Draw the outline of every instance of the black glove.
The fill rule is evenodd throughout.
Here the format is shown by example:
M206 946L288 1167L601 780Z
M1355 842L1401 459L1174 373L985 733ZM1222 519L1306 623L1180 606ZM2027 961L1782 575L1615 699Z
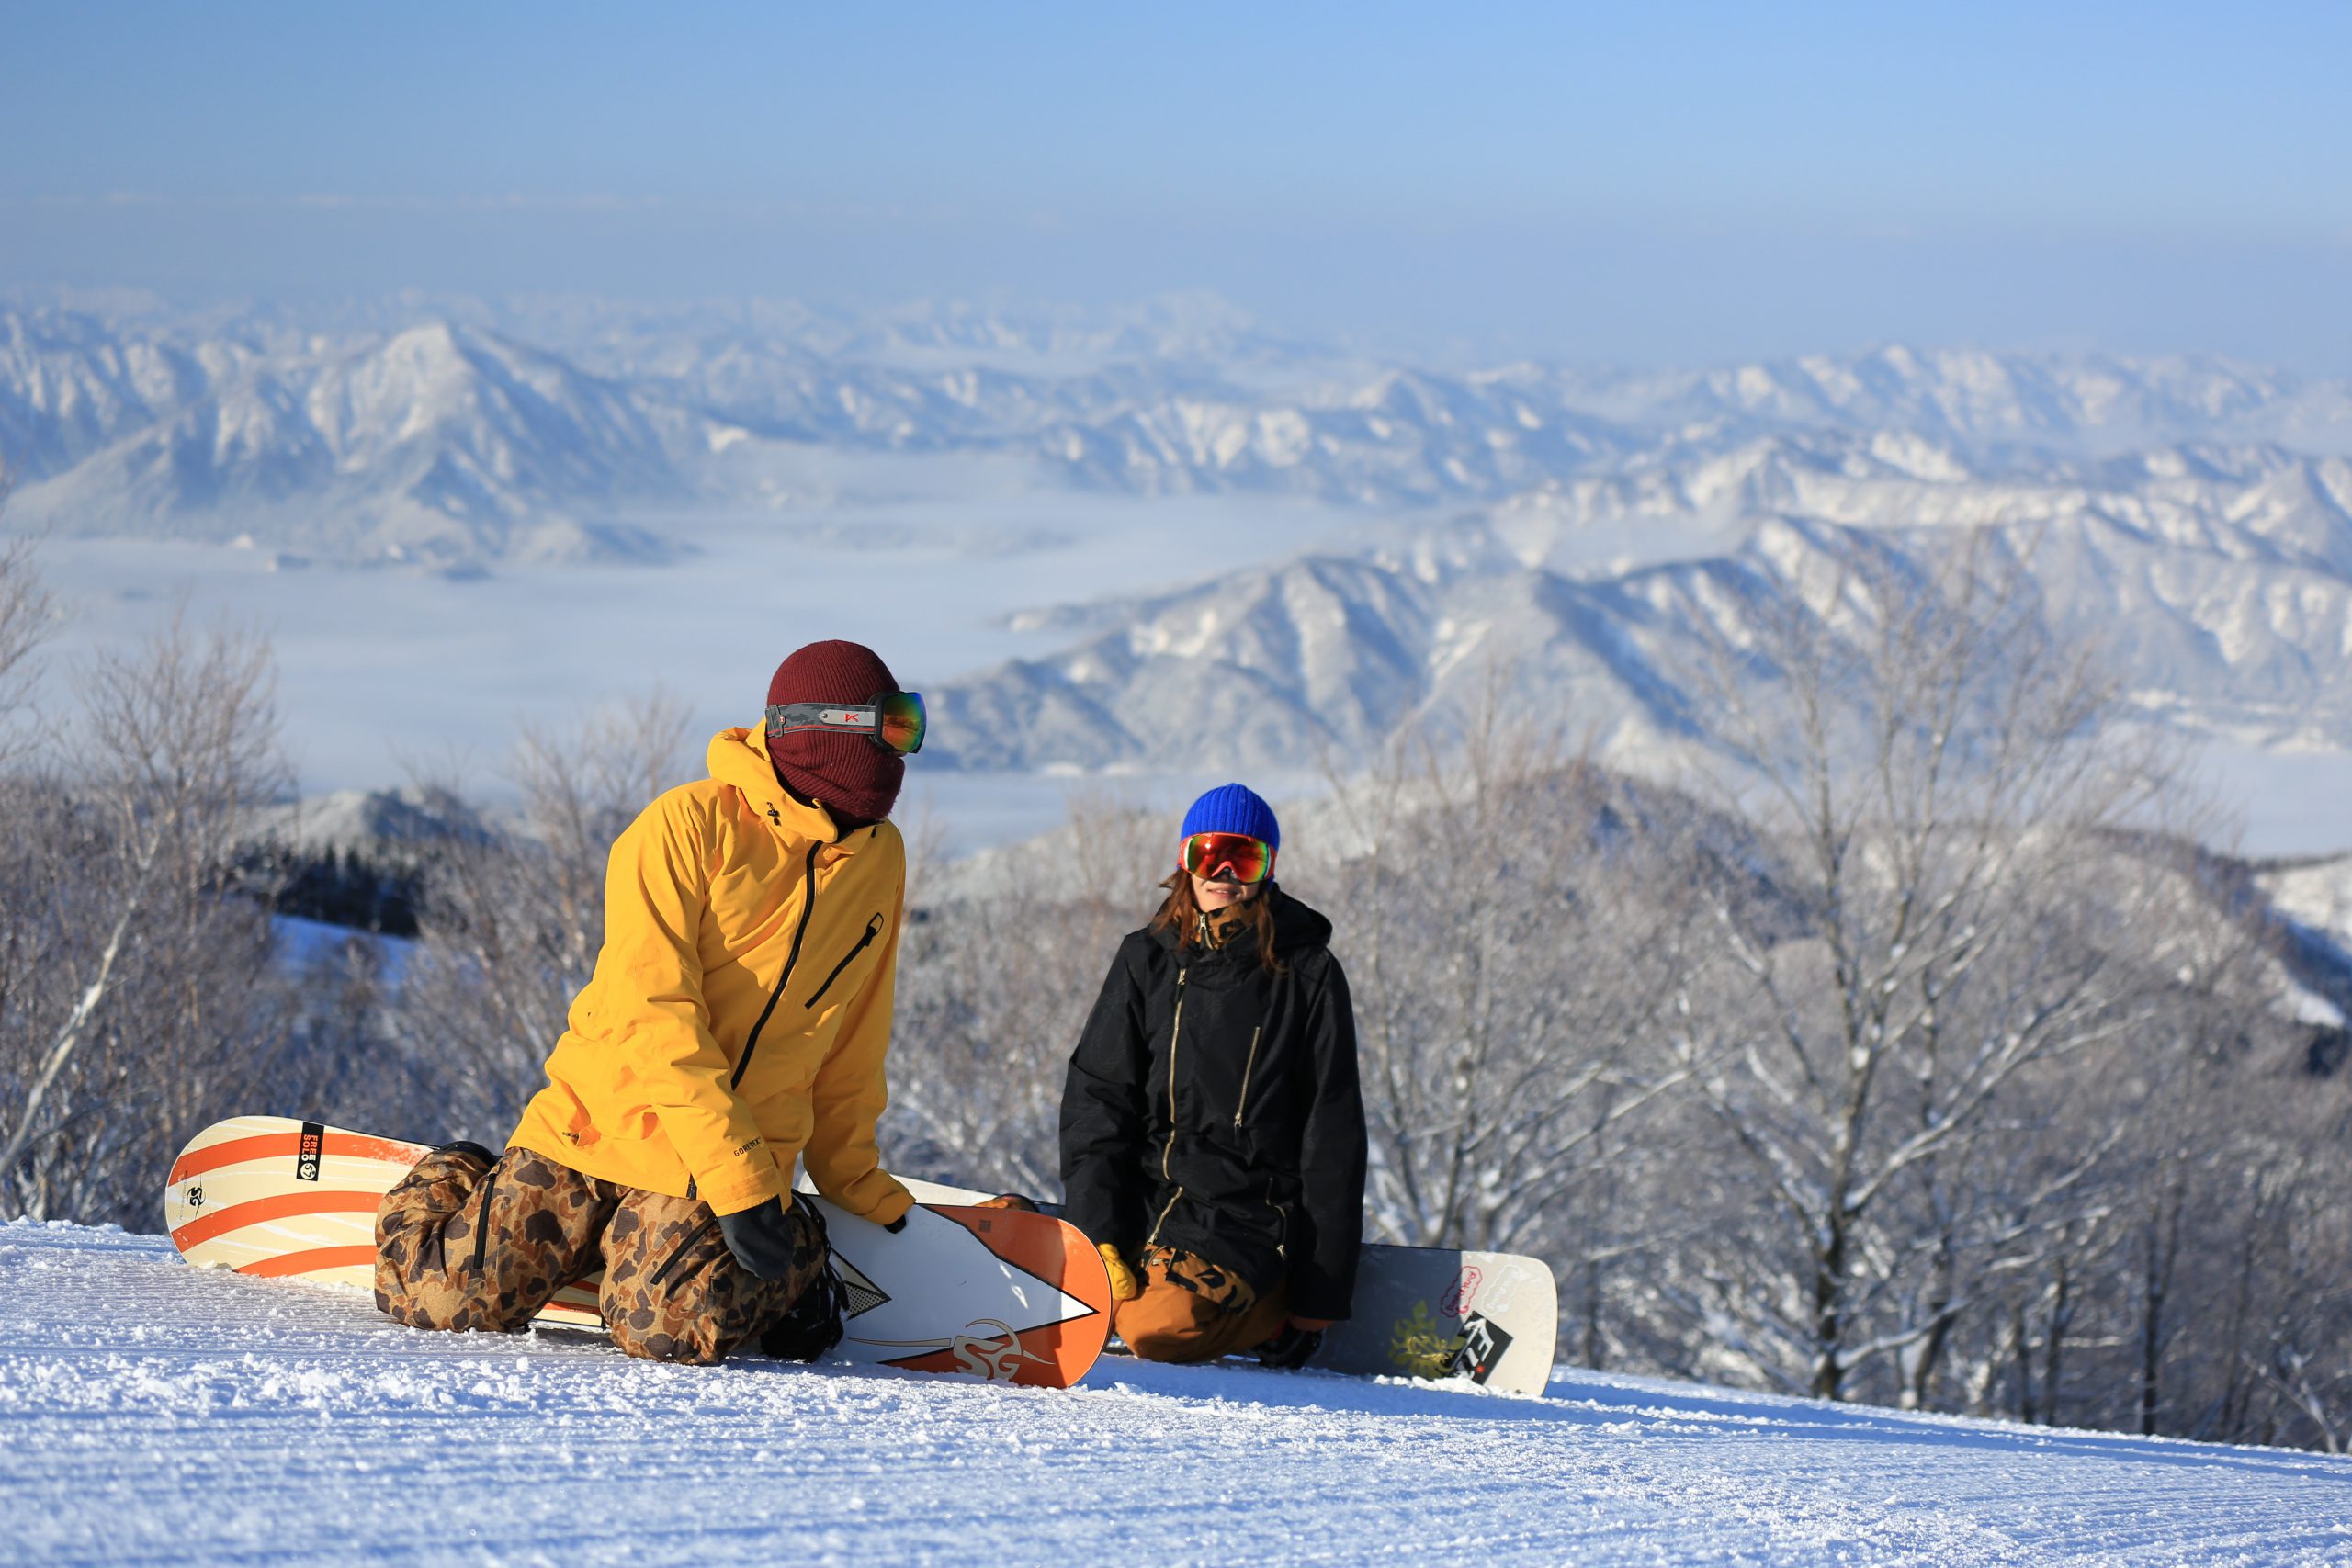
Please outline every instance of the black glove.
M1293 1324L1286 1323L1275 1336L1260 1346L1257 1354L1260 1366L1273 1369L1291 1370L1302 1367L1318 1351L1324 1337L1323 1331L1300 1328Z
M829 1258L791 1308L762 1334L761 1348L767 1354L777 1359L808 1362L817 1360L832 1348L842 1337L845 1294Z
M786 1278L797 1268L805 1267L806 1237L803 1229L793 1222L783 1199L775 1197L753 1208L718 1217L728 1248L744 1269L759 1279L772 1280Z

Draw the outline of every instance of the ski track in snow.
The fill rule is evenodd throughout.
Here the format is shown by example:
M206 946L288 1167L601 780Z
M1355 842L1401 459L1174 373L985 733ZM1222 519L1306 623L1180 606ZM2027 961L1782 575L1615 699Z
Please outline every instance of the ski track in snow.
M390 1324L363 1296L187 1269L163 1237L24 1221L0 1227L0 1562L52 1563L322 1562L589 1564L761 1560L799 1562L2275 1564L2352 1562L2352 1460L1912 1416L1560 1369L1545 1399L1229 1367L1169 1368L1107 1357L1079 1391L1013 1390L946 1378L740 1359L715 1371L629 1362L590 1334L556 1330L514 1337L424 1334Z

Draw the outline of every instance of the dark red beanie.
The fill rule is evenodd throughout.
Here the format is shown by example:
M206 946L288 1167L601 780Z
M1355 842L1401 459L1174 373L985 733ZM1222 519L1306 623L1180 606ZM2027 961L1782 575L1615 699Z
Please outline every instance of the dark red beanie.
M783 781L792 789L826 806L844 829L887 818L902 784L905 761L860 733L798 730L766 739L767 750ZM768 691L767 704L816 703L864 704L879 693L899 690L895 677L878 656L862 645L842 639L809 644L789 655L776 670Z

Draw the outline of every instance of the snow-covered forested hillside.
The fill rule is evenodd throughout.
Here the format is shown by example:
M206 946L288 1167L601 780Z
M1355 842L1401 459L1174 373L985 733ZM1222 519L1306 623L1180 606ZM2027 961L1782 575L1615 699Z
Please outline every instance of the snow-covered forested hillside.
M2054 626L2106 651L2148 716L2205 733L2334 750L2352 745L2352 463L2267 447L2176 447L2101 461L2039 457L1973 466L1952 447L1880 433L1770 436L1729 453L1650 452L1600 479L1551 482L1478 513L1407 531L1353 557L1327 554L1216 576L1171 593L1034 615L1029 624L1088 631L1069 652L1012 662L951 688L956 755L986 766L1168 764L1224 736L1252 766L1279 766L1306 744L1354 757L1413 716L1458 711L1498 660L1518 666L1527 696L1608 754L1636 761L1674 739L1707 739L1713 727L1690 686L1705 650L1797 600L1796 586L1893 556L1921 574L1977 530L1989 530L2031 577Z
M391 1325L364 1297L187 1269L161 1237L17 1222L0 1234L0 1561L51 1563L319 1562L638 1563L785 1557L806 1562L991 1563L1140 1559L1174 1563L1473 1561L1499 1563L2061 1565L2327 1564L2352 1557L2352 1461L1874 1411L1562 1369L1543 1399L1226 1366L1178 1369L1107 1357L1080 1388L1057 1393L740 1358L714 1370L630 1362L587 1333L546 1329L522 1337L429 1335Z

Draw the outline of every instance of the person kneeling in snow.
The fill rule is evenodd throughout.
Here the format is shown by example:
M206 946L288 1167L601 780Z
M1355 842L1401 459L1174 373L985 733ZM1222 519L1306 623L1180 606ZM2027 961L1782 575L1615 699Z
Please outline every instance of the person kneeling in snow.
M603 1268L600 1311L618 1346L639 1358L709 1364L756 1335L770 1353L811 1359L839 1340L840 1302L820 1213L792 1192L795 1160L803 1160L819 1191L848 1213L899 1229L912 1199L880 1165L877 1145L905 875L903 840L887 818L923 730L922 705L866 648L822 641L792 653L772 679L763 736L731 728L711 739L708 779L663 793L614 842L607 871L605 944L546 1066L548 1084L530 1101L502 1156L469 1143L436 1148L385 1197L377 1219L376 1292L381 1311L420 1328L521 1330L560 1287Z
M1348 1317L1356 1270L1367 1150L1352 1014L1345 976L1327 947L1332 925L1271 880L1280 831L1274 813L1254 792L1232 783L1200 796L1182 824L1179 870L1163 884L1169 895L1148 927L1125 937L1070 1061L1059 1117L1065 1216L1098 1243L1112 1276L1114 1329L1138 1357L1192 1362L1253 1348L1267 1365L1304 1365L1333 1321Z

